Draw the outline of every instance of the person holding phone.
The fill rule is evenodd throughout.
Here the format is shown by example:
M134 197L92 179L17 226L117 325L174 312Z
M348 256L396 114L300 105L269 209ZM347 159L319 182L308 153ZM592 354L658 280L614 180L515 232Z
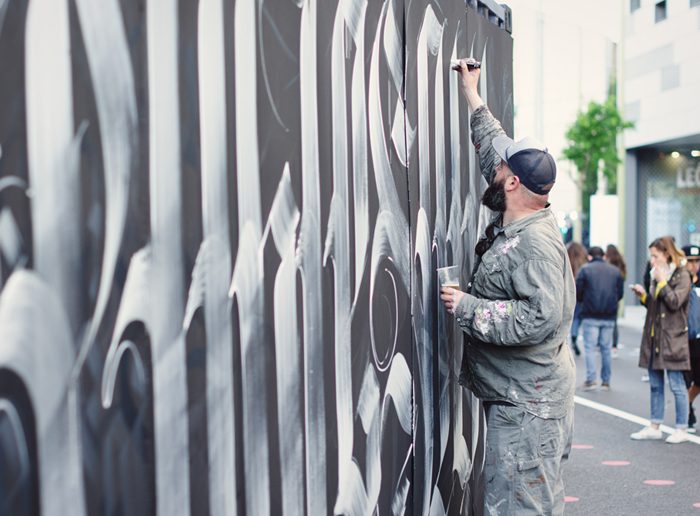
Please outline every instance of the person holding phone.
M648 294L642 285L637 284L630 287L647 308L647 312L640 350L639 366L648 369L651 394L650 398L651 410L651 425L630 435L633 440L662 439L662 433L659 427L664 417L664 370L668 377L670 387L675 397L676 431L667 438L666 442L672 444L682 443L688 440L688 394L685 383L684 372L690 369L687 327L689 298L692 282L689 272L681 266L681 261L684 257L683 252L677 249L673 240L669 237L662 237L653 241L650 246L651 280Z

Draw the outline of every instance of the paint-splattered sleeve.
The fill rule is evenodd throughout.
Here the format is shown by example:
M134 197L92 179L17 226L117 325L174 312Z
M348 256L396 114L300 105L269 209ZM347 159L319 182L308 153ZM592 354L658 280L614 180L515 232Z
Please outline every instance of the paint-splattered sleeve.
M480 299L468 294L463 296L455 310L455 317L464 331L477 340L497 345L514 346L528 346L543 343L561 324L561 308L564 286L563 281L556 281L564 276L560 266L553 261L541 259L533 259L527 261L513 271L512 280L517 299L495 301Z
M489 184L490 184L495 174L494 168L500 163L501 159L493 148L491 143L494 137L506 135L500 123L491 113L485 104L475 110L471 117L470 122L472 131L471 138L479 158L479 162L482 174Z

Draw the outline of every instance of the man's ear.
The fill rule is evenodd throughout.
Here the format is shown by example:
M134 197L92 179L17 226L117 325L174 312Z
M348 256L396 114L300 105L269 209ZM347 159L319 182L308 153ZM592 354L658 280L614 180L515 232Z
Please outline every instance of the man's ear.
M504 187L506 191L512 191L516 189L520 183L520 179L517 175L513 174L508 177L505 181L505 183Z

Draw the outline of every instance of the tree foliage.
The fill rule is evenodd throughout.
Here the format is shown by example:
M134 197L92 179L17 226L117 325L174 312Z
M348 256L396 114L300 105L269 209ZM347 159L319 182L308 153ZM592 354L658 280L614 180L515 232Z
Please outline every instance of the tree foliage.
M616 143L618 134L625 129L634 127L633 123L624 121L616 106L616 96L611 93L603 105L591 100L586 111L579 111L575 122L571 125L566 134L569 146L563 150L564 156L574 162L578 170L578 177L574 178L582 197L583 212L588 216L590 208L590 195L595 194L598 186L598 170L601 159L603 164L603 173L607 180L607 193L616 193L617 175L617 166L621 161L618 156Z

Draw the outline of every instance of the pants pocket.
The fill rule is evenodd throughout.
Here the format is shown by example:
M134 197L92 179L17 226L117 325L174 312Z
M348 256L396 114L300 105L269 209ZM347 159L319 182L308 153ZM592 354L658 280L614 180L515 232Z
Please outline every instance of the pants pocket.
M518 461L518 471L522 472L531 470L541 465L541 459L536 459L524 461Z
M543 461L540 457L536 459L519 461L517 479L515 486L515 490L514 497L519 507L518 514L535 515L545 514L545 507L550 505L547 481Z
M539 456L543 458L548 458L561 456L566 442L563 426L559 420L540 420L539 452Z

